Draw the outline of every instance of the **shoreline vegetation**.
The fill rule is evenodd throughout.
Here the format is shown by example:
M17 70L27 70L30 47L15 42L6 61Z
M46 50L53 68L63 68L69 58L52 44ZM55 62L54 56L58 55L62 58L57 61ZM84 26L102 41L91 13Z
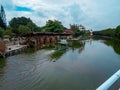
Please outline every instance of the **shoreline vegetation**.
M114 39L120 41L120 25L115 28L111 28L99 31L95 31L92 33L96 36L98 36L106 38Z

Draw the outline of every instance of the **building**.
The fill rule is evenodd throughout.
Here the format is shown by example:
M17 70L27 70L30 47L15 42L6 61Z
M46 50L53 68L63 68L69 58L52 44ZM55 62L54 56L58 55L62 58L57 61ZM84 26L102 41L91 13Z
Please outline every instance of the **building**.
M79 25L79 29L80 31L84 31L85 29L86 28L82 25Z
M68 29L64 30L64 33L67 34L72 34L73 36L74 32L70 29Z
M74 34L74 33L71 29L68 29L64 30L64 33L67 34L72 34L66 38L68 39L71 39Z

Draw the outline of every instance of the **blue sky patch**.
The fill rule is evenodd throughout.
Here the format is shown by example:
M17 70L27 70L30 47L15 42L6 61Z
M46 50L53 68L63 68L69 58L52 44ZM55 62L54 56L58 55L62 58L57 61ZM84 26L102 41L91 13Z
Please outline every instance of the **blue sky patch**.
M24 11L31 12L34 11L30 8L18 6L15 6L15 10L18 11Z

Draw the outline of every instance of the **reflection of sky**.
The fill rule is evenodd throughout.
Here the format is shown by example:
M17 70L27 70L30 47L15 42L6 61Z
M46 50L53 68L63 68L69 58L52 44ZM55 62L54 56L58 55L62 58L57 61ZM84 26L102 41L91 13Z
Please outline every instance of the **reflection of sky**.
M89 77L95 76L94 77L96 78L100 80L100 79L104 77L108 77L107 75L113 74L116 71L120 68L120 61L117 54L114 51L111 47L107 46L100 41L101 42L95 41L92 42L92 46L91 46L88 41L88 43L86 43L85 48L82 52L83 53L80 53L79 55L78 50L72 51L67 52L60 60L57 61L63 66L64 69L64 67L69 71L75 72L82 73L84 75L89 75ZM98 77L99 75L99 79Z
M46 49L41 50L31 53L25 53L9 57L6 61L7 61L7 65L4 66L4 69L1 70L0 71L4 70L4 73L0 73L0 74L4 74L0 78L0 86L1 84L0 90L24 90L22 89L29 90L94 90L119 69L120 69L120 62L119 55L117 55L114 51L112 47L106 45L101 41L94 41L93 39L91 46L89 40L85 45L83 50L80 54L78 49L73 50L75 51L69 50L60 57L58 61L57 59L56 62L53 62L49 61L49 54L51 54L55 52L52 50L44 50ZM120 82L119 80L118 83ZM115 90L117 89L112 89Z

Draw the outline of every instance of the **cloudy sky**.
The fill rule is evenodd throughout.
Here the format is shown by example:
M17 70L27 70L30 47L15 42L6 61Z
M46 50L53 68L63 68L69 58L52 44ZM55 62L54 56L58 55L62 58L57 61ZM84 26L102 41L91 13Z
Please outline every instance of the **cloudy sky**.
M80 24L84 25L87 29L99 30L108 28L112 28L117 26L120 25L120 0L0 0L0 4L3 5L4 9L5 9L6 17L8 22L14 17L19 17L23 16L31 18L37 25L41 26L45 25L46 21L50 19L53 20L57 19L57 20L61 21L64 26L69 27L69 24Z

